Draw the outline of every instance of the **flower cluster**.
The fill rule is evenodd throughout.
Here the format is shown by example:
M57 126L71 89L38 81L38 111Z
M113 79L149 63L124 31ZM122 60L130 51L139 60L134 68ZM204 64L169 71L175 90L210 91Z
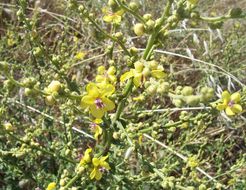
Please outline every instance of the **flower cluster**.
M90 179L94 179L99 180L102 178L103 171L104 172L111 169L109 165L106 161L108 157L109 156L104 156L97 158L99 157L92 157L92 150L93 149L89 148L85 151L84 155L81 160L79 164L80 167L83 167L88 166L90 170Z
M146 81L148 77L153 77L159 79L161 79L165 77L166 75L164 72L164 68L155 61L153 60L151 61L138 61L134 63L134 69L129 69L131 70L127 72L122 75L120 79L121 81L122 82L123 82L131 78L133 78L133 82L136 87L139 87L143 85Z
M108 70L103 66L99 66L97 70L96 82L101 83L106 83L115 84L117 80L116 75L115 77L116 69L114 66L110 66Z
M61 83L59 81L53 80L48 86L48 87L44 89L45 93L50 94L45 97L45 101L47 105L53 105L55 102L55 98L59 92L61 88Z

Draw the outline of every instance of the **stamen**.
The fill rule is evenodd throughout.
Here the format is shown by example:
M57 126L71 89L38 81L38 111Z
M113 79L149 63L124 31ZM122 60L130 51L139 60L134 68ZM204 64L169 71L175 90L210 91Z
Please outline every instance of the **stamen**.
M229 107L232 107L235 103L235 102L231 100L228 104Z
M103 101L99 98L98 97L95 101L95 102L97 109L101 109L105 106L104 105Z

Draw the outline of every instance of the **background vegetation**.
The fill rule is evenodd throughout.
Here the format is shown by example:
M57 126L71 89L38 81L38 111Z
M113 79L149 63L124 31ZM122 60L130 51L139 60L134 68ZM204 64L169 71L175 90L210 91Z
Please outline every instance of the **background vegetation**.
M158 92L159 82L154 89L134 88L127 100L120 118L115 122L116 126L112 134L112 145L107 152L109 156L108 160L111 170L103 172L103 178L99 181L90 179L90 172L78 175L78 163L83 157L85 150L90 147L98 152L105 151L105 137L106 133L105 129L97 142L94 138L95 131L91 126L92 121L88 111L81 108L80 97L86 94L86 85L98 75L97 71L99 66L113 66L117 68L116 76L118 81L121 75L126 72L129 59L122 50L108 39L87 20L68 5L68 0L30 0L26 3L24 18L17 18L21 5L20 1L10 0L0 0L0 62L8 62L8 68L1 67L0 84L0 125L0 189L46 189L51 182L55 182L57 189L183 189L246 189L246 129L245 110L234 117L229 117L224 113L212 108L210 102L216 102L221 96L222 91L227 90L232 93L240 91L242 98L246 96L246 22L244 18L226 20L221 27L214 28L213 23L191 19L182 20L175 28L169 31L168 38L160 37L153 56L164 69L168 76L167 82L169 88L176 92L186 86L193 87L195 95L201 92L202 87L214 88L214 95L208 102L194 105L177 105L165 90ZM130 14L125 14L118 30L103 21L102 7L107 6L107 1L91 0L77 2L85 5L91 15L104 30L111 34L120 30L125 38L127 48L136 47L139 55L146 47L149 34L137 37L132 27L139 21ZM237 7L246 10L246 0L199 0L196 9L204 16L218 16L226 14L230 9ZM141 16L150 12L154 20L162 15L165 0L140 0L138 12ZM46 89L53 80L60 81L65 87L52 102L47 101L47 95L42 92L29 90L33 88ZM118 82L115 94L110 98L118 104L126 84ZM104 129L108 125L106 121L113 119L115 111L111 111L100 126ZM6 130L6 125L11 123L10 130ZM149 85L156 85L153 80ZM241 105L245 108L243 100ZM12 76L14 81L9 80Z

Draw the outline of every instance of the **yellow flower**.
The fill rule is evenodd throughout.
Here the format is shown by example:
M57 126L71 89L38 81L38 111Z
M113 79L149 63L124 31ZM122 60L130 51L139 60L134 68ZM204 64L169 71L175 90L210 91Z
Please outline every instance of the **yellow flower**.
M56 183L55 182L51 182L51 184L50 182L46 189L47 190L55 190L56 186Z
M87 148L84 154L84 155L80 161L79 165L84 165L91 162L91 155L90 155L92 151L91 147L90 149L89 147L88 150Z
M116 68L114 66L110 66L108 70L106 70L104 66L99 66L101 67L98 67L97 75L98 74L96 77L96 82L101 83L108 83L115 84L117 79L115 75L116 71Z
M236 93L231 94L227 91L223 91L221 99L221 103L217 105L217 109L220 111L225 110L225 111L228 116L232 116L241 112L242 112L242 106L238 103L240 103L241 96L239 92L234 92Z
M82 98L81 103L82 108L89 108L90 112L94 117L99 119L102 118L105 113L114 109L115 107L115 105L113 101L112 101L108 98L107 97L113 94L115 90L115 88L113 85L109 84L104 84L97 85L94 83L89 83L86 88L87 94Z
M92 179L96 178L94 179L99 180L102 178L102 173L106 168L106 170L110 170L111 169L108 163L105 160L109 157L107 156L103 156L105 157L98 158L94 158L92 159L92 163L94 167L91 173L90 174L90 178Z
M95 119L91 125L91 128L94 133L94 137L97 141L100 134L101 135L103 131L102 130L102 129L98 124L102 122L102 120L100 119L96 119L96 121Z
M109 8L105 7L102 10L102 12L106 15L103 18L104 21L108 23L119 24L120 24L123 13L124 15L124 10L122 9L118 10L120 11L114 12L110 11Z
M122 82L123 82L133 77L133 82L136 87L138 87L142 85L146 80L146 78L150 76L159 79L163 78L167 75L162 71L164 70L160 65L159 68L157 64L153 64L153 61L143 63L139 61L138 61L134 63L134 69L132 69L129 71L123 74L120 79L121 81Z
M75 55L75 59L79 60L83 60L86 55L86 52L79 52Z

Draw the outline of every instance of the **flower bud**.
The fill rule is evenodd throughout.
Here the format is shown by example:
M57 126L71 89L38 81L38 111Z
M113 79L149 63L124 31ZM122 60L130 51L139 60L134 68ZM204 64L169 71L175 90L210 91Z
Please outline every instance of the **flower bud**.
M194 90L193 89L191 86L186 86L182 89L181 93L182 95L187 96L192 95Z
M152 15L150 14L144 14L143 17L144 20L147 21L151 19L152 17Z
M130 52L132 55L136 55L138 53L138 49L136 47L132 47L130 48Z
M200 17L199 12L192 12L190 15L192 19L199 19Z
M147 76L151 75L149 74L151 73L149 68L145 67L142 72L143 76L147 77Z
M26 88L24 89L24 93L27 97L28 96L32 95L32 90L30 88Z
M13 131L14 129L14 128L11 123L7 122L9 123L5 123L4 126L5 130L9 131Z
M33 87L36 83L37 82L35 78L31 77L29 78L24 78L22 82L23 85L28 88L33 88Z
M130 2L129 4L129 8L135 11L139 8L139 7L138 3L134 2Z
M148 62L150 67L152 70L156 70L158 66L158 62L154 60Z
M114 34L114 38L115 37L120 40L124 39L123 38L123 36L122 32L118 32Z
M110 66L107 72L109 75L114 75L116 72L116 68L114 66Z
M0 62L0 71L7 72L9 68L9 66L7 62Z
M154 21L150 19L146 22L147 28L148 30L152 30L153 29L155 25L155 21Z
M142 62L138 61L134 63L134 68L135 68L137 72L142 72L143 70L144 64Z
M40 47L37 47L33 49L33 55L37 57L40 57L42 55L42 51Z
M115 0L109 0L108 2L108 6L113 7L118 5L116 3Z
M61 83L59 81L53 80L48 86L48 90L50 93L57 92L61 89Z
M145 29L143 24L142 23L138 23L134 25L134 32L137 36L141 36L145 33Z
M197 105L200 101L200 96L192 95L185 97L185 101L188 105L193 106Z
M51 95L47 96L45 98L45 102L47 105L51 105L50 106L55 104L55 100L53 96Z
M198 187L198 190L206 190L207 189L206 185L202 184Z
M173 99L172 102L176 107L182 107L183 103L182 100L178 99Z
M146 90L148 94L152 95L156 92L157 88L156 85L150 85Z
M169 91L170 85L168 82L163 82L163 84L162 82L157 90L158 93L162 94L163 93L167 93Z

